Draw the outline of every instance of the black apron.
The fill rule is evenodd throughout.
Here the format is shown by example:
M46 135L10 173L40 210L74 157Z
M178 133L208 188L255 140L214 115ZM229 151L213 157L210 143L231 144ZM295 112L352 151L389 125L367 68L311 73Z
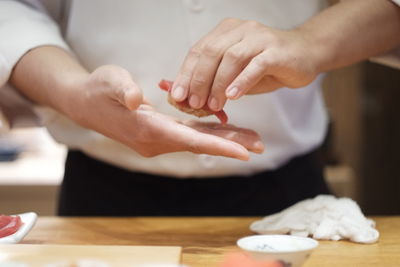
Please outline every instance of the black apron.
M295 158L277 170L264 172L249 176L234 176L219 178L188 178L184 179L167 177L131 172L94 159L79 151L69 151L67 158L64 178L61 188L58 214L62 216L265 216L279 211L307 198L312 198L320 194L330 194L323 176L323 167L317 150Z

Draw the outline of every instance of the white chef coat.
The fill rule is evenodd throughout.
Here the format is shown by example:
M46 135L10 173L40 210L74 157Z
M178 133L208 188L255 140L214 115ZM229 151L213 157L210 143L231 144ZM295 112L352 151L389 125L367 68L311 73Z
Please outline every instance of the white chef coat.
M324 1L318 0L180 0L115 0L86 0L71 2L65 36L69 46L80 59L84 66L91 70L103 64L117 64L127 69L143 90L144 94L154 105L157 110L181 118L190 117L176 110L167 103L165 93L158 89L157 84L160 79L173 79L177 73L185 55L191 45L214 27L225 17L231 17L256 20L264 24L281 29L288 29L303 22L324 8ZM37 110L49 131L56 140L67 145L72 149L78 149L93 157L129 170L178 177L192 177L238 175L247 175L280 167L293 157L309 152L320 145L325 135L327 122L327 117L320 91L321 76L307 86L296 90L284 88L271 93L247 96L235 101L228 101L225 110L229 117L229 122L238 126L254 129L261 135L266 147L265 153L259 155L253 154L248 162L223 157L193 154L188 152L170 153L151 158L144 158L131 149L98 133L82 128L67 118L48 108L38 107ZM0 86L6 82L14 65L25 52L40 45L55 45L65 49L69 49L61 37L55 24L39 9L32 8L38 1L20 1L0 0L0 82ZM203 120L216 121L210 117Z

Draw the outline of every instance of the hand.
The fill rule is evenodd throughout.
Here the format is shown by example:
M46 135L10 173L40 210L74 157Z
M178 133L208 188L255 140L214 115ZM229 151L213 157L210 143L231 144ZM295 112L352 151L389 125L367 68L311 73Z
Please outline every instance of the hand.
M258 135L254 131L238 128L231 125L222 125L214 123L204 123L192 121L181 121L157 112L143 98L139 88L133 81L129 73L125 70L116 66L103 66L97 69L81 82L77 89L72 92L74 104L69 109L67 113L70 117L85 127L92 129L126 145L145 157L150 157L170 152L185 151L230 157L245 160L249 158L248 150L261 153L264 147Z
M269 92L284 86L292 88L303 87L312 81L317 75L316 68L313 63L313 55L304 33L298 30L284 31L273 29L254 21L247 21L236 19L225 19L213 30L193 46L185 59L173 86L172 97L177 101L183 101L188 98L190 106L196 109L201 109L206 103L212 111L218 111L222 109L227 99L237 99L245 94L252 94Z
M209 110L206 105L205 108L201 109L193 109L189 106L188 101L178 102L175 101L171 96L170 91L172 87L173 82L171 81L165 80L161 80L159 84L160 89L161 89L168 92L168 102L179 110L186 113L194 115L198 117L204 117L213 114L219 119L222 124L226 124L228 121L228 117L226 113L222 110L215 112Z

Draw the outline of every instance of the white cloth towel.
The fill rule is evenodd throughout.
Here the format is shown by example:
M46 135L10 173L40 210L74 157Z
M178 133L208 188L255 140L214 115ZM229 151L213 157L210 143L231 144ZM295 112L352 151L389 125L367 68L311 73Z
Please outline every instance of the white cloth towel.
M328 195L320 195L312 199L306 199L278 213L266 217L261 220L252 223L250 227L251 230L260 234L288 234L300 236L310 236L315 239L332 240L348 239L354 242L363 243L376 243L379 237L379 233L375 228L375 222L365 217L357 203L349 198L338 198Z

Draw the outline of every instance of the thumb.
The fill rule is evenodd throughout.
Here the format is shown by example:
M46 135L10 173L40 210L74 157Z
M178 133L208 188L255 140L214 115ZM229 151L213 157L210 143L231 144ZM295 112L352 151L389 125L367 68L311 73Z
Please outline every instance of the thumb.
M134 110L138 108L143 102L143 97L142 93L140 89L136 84L132 82L131 84L127 86L124 90L123 99L123 104L130 110Z
M249 63L242 71L233 81L228 87L225 93L228 99L235 100L246 94L253 94L270 92L275 90L283 86L275 77L277 69L276 66L276 59L265 52L258 55L252 59Z
M283 87L285 86L274 77L269 75L266 75L254 86L245 93L249 95L252 94L258 94L271 92Z
M96 69L92 74L92 79L95 83L95 85L104 88L106 88L106 92L111 93L111 97L130 110L135 110L142 103L143 99L142 93L140 89L133 80L129 72L123 68L116 65L103 65Z

